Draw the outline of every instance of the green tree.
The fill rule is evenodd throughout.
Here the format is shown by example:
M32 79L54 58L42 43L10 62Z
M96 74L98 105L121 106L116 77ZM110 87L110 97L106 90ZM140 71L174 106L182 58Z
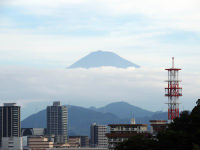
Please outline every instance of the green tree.
M152 140L152 139L141 134L142 135L139 135L129 138L130 139L126 141L119 144L116 148L116 150L156 150L157 142L156 140Z
M200 99L198 99L196 103L197 105L192 109L191 113L187 111L184 111L181 113L179 118L174 119L174 121L168 125L168 127L165 131L161 132L157 135L157 140L154 139L149 137L145 137L141 135L136 136L131 138L127 141L124 142L120 144L116 147L116 150L133 150L131 149L138 150L200 150Z

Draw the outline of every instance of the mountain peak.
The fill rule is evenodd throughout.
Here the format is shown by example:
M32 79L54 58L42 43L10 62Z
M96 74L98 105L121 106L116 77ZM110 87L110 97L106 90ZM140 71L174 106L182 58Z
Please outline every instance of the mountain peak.
M85 69L92 68L107 66L110 66L118 68L126 68L130 67L139 68L139 66L127 60L112 52L108 51L105 51L99 50L94 52L93 52L82 58L70 66L68 67L71 68L87 68Z
M140 117L149 116L153 114L153 112L146 110L143 109L136 106L132 105L126 102L120 101L118 102L114 102L107 105L103 107L99 108L90 108L96 111L107 113L109 112L110 113L114 114L120 118L130 118L133 113L135 116Z

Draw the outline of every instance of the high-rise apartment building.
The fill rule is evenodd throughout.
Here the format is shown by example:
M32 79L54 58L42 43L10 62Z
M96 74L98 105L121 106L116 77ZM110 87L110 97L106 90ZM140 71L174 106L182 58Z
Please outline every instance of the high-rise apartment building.
M16 106L16 103L4 103L4 106L0 106L0 136L3 137L9 137L13 136L16 137L20 137L21 130L20 119L20 106Z
M67 107L65 106L61 106L60 102L58 101L54 102L53 101L53 106L47 106L47 136L48 134L49 138L53 138L55 143L66 143L67 141Z
M105 125L98 125L95 123L93 123L90 128L91 146L92 147L107 148L108 144L108 140L105 134L107 133L107 126Z
M22 144L21 131L20 114L20 106L17 106L16 103L4 103L4 105L2 106L0 106L0 141L2 146L4 150L10 149L14 149L18 150L22 149Z

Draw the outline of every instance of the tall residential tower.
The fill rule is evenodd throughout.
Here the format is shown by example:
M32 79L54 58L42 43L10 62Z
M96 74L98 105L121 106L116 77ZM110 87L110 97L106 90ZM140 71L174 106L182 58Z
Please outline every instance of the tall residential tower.
M20 116L20 106L16 106L16 103L4 103L4 106L0 106L0 137L20 137L21 133Z
M58 101L54 102L53 101L53 106L47 106L47 133L49 137L50 138L54 138L54 142L57 143L66 143L67 141L67 107L65 106L61 106L60 102Z
M20 106L17 106L16 103L4 103L4 105L2 106L0 106L0 143L2 147L3 150L12 149L18 150L22 150L22 144L21 131L20 114Z

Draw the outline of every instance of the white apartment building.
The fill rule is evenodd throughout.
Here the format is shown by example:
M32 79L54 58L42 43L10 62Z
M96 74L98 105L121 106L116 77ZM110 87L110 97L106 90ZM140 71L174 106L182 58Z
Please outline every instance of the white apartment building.
M91 143L91 147L107 148L108 144L108 140L105 134L107 133L107 126L105 125L98 125L95 123L93 123L90 128Z

